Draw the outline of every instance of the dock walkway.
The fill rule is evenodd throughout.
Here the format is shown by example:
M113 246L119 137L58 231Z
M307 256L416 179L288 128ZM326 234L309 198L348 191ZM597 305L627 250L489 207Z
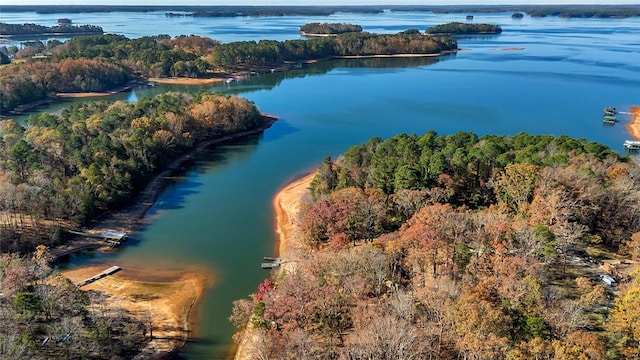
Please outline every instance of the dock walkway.
M76 286L81 287L89 284L104 277L111 275L121 270L122 269L118 266L113 266L92 277L86 279L76 284Z
M280 259L281 258L267 257L265 255L264 260L268 262L262 263L261 264L261 268L264 269L272 269L277 268L283 263L285 262Z

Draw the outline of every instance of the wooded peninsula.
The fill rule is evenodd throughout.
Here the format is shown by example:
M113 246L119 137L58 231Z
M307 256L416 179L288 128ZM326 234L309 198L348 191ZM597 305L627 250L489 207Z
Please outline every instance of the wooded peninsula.
M299 195L297 217L281 219L278 225L296 228L280 241L296 250L281 249L283 269L264 281L250 299L236 301L230 320L249 335L252 355L265 358L292 359L332 358L357 359L439 358L444 359L581 359L637 358L638 354L640 307L637 262L640 258L640 187L636 166L601 144L562 136L483 136L462 132L441 137L432 131L419 136L402 134L386 140L375 138L349 149L335 162L327 157L310 183L295 183L295 188L310 187L307 196Z
M14 54L14 58L27 58L26 62L13 63L7 66L0 67L0 108L5 114L22 105L45 99L58 92L101 92L120 87L137 78L187 77L196 78L226 77L236 72L269 71L286 63L326 59L345 56L360 56L406 54L438 54L457 50L457 42L449 37L429 37L412 33L386 34L359 33L342 34L336 37L280 41L267 40L234 42L223 44L209 38L197 36L181 36L174 38L165 35L151 36L133 39L111 34L74 38L62 43L58 42L47 46L26 48ZM46 58L32 58L43 54Z

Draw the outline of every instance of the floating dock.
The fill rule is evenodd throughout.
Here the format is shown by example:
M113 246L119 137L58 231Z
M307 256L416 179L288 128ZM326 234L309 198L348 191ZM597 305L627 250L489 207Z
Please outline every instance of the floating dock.
M636 151L640 150L640 141L626 140L623 145L626 150L631 151Z
M76 286L81 287L89 284L104 277L111 275L121 270L122 269L118 266L113 266L109 268L94 276L90 278L88 278L76 284Z
M271 269L278 268L283 262L280 258L270 257L264 257L263 259L269 262L262 263L261 266L262 269Z

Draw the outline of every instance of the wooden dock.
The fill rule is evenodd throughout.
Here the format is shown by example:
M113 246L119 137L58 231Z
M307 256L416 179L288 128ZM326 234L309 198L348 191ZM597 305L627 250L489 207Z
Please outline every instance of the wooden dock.
M264 257L263 259L268 262L266 262L261 264L261 268L264 269L271 269L278 268L283 262L280 258L268 257Z
M76 284L76 286L81 287L91 283L102 278L113 274L121 270L122 269L118 266L113 266L109 268L94 276L90 278L88 278Z

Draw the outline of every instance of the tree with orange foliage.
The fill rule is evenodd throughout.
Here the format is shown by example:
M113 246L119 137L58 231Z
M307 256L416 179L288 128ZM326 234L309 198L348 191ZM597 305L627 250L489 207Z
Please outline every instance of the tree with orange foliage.
M568 335L566 339L553 341L553 345L555 352L554 359L561 360L600 360L605 359L606 351L606 346L594 333L583 331L575 331Z

